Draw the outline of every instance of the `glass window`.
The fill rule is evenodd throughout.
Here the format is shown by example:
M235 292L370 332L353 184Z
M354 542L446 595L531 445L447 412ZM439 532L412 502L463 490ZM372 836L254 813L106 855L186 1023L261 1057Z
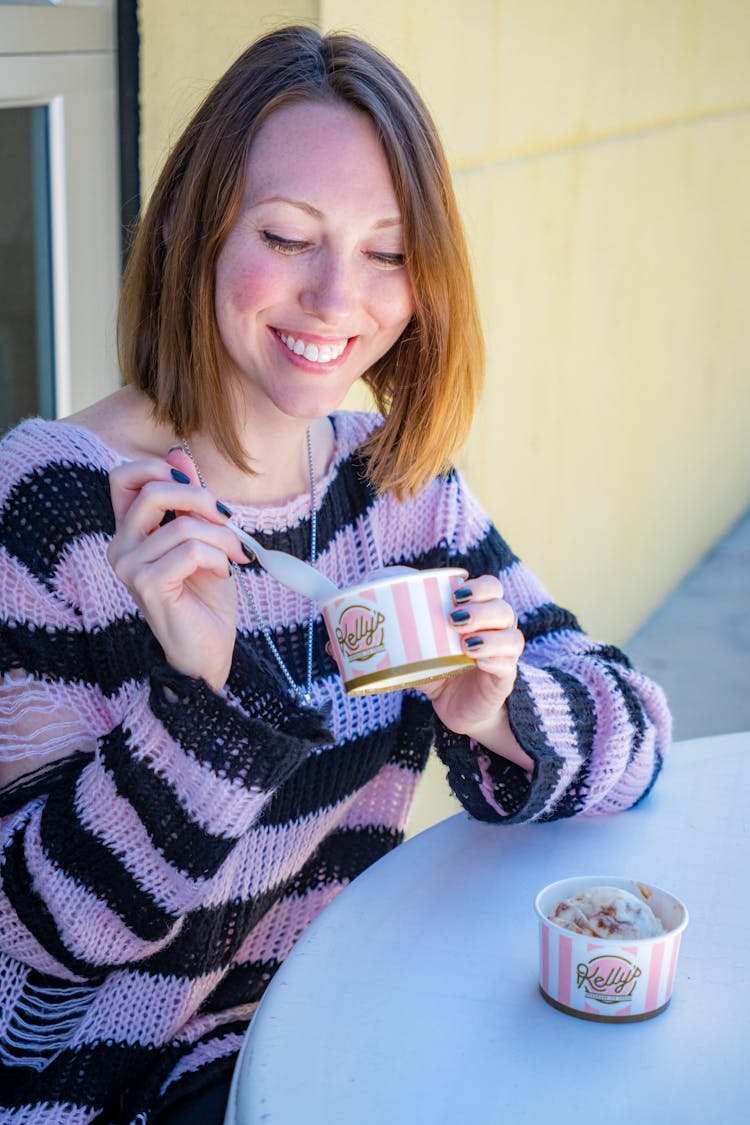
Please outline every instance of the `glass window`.
M0 183L0 433L21 417L33 414L54 417L54 359L53 354L51 241L47 106L0 108L0 162L4 170Z

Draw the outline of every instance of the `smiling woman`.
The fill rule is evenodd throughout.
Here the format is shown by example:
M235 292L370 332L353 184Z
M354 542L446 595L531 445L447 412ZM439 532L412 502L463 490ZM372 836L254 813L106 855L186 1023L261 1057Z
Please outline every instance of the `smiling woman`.
M338 406L353 383L397 343L414 313L409 274L405 267L400 212L385 154L372 121L364 113L336 104L305 102L282 106L269 116L255 136L248 155L246 181L237 219L217 260L215 295L216 321L225 361L222 372L224 385L236 378L249 413L264 427L274 425L276 413L306 419L327 415ZM289 160L290 152L304 153L303 160Z
M384 416L384 425L366 441L372 479L379 488L411 493L449 465L468 434L482 379L483 343L468 256L445 154L430 115L410 81L375 48L349 35L329 35L318 45L311 30L298 28L283 31L285 58L280 58L280 35L270 35L242 55L210 93L168 159L139 230L124 280L120 320L120 359L126 378L154 400L157 418L185 438L207 428L222 454L245 471L251 467L248 445L236 431L237 407L222 376L224 358L213 298L217 267L226 245L254 229L279 254L306 258L308 238L319 239L321 222L332 225L344 200L359 208L356 230L346 232L348 239L379 236L361 249L374 266L400 271L403 253L414 305L409 321L380 355L364 352L359 370ZM301 334L281 325L297 342L317 344L311 308ZM338 270L352 267L327 242L323 264ZM329 195L318 201L309 194L322 173ZM258 159L257 143L276 163L276 171ZM178 374L186 369L196 373L188 385ZM326 344L331 335L323 321L318 331ZM248 192L258 209L250 216Z
M434 743L455 793L473 816L500 825L628 809L654 784L670 736L663 695L618 650L590 639L510 550L450 463L468 428L482 374L482 345L465 247L442 148L423 102L395 66L362 40L292 26L252 44L211 92L169 157L138 231L123 289L119 340L127 387L60 423L31 418L11 432L0 447L0 731L0 1120L216 1125L221 1120L234 1060L263 991L300 934L348 882L400 842L418 782ZM353 639L377 620L374 575L390 567L439 572L446 598L420 600L425 575L391 593L404 629L404 660L426 660L421 641L429 632L448 641L439 679L410 690L385 673L386 634L349 646L351 662L373 661L357 690L386 685L381 695L349 694L331 654L319 605L247 560L238 533L276 560L310 560L325 591L357 588ZM338 407L359 377L373 388L381 413L350 413Z

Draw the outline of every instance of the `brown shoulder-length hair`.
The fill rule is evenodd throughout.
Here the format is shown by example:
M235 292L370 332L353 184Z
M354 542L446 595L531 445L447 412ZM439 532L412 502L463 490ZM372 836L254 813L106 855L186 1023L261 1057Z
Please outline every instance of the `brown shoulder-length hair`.
M231 396L226 393L224 354L215 316L214 293L217 260L241 205L249 147L260 126L276 108L297 101L334 102L367 113L378 132L388 161L404 225L406 262L416 310L399 340L363 375L385 420L364 445L371 480L378 491L392 489L400 496L412 494L435 475L446 471L468 434L484 368L484 349L468 255L445 155L432 119L419 94L395 64L366 42L347 34L322 35L310 28L290 25L255 41L235 62L207 96L169 155L138 229L123 280L118 327L119 356L124 378L151 397L158 422L169 423L181 438L206 429L222 452L240 468L251 470L232 415Z

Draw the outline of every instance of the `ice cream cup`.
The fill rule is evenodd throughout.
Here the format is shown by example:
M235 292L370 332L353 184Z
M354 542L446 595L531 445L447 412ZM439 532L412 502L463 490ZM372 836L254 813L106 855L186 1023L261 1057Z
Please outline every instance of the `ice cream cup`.
M549 884L536 896L535 909L539 922L540 948L539 988L544 999L556 1009L582 1019L610 1023L624 1023L646 1020L664 1012L670 1001L682 934L689 920L685 905L670 893L648 884L612 876L579 876ZM574 933L550 921L548 916L561 901L595 886L609 886L621 888L645 900L664 927L664 933L648 939L597 938Z
M395 568L394 572L346 589L322 604L322 612L330 640L330 647L348 694L354 695L399 689L462 672L474 663L462 650L459 634L449 626L448 615L453 608L452 592L468 578L468 572L459 568L445 568L421 571Z

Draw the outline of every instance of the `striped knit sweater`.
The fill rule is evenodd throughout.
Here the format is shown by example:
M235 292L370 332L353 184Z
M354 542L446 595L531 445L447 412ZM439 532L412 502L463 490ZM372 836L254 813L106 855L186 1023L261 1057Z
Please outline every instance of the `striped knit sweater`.
M506 546L455 471L407 501L372 494L357 447L378 421L372 415L336 414L336 457L319 488L319 567L342 587L384 564L465 566L471 575L498 573L527 640L509 707L512 730L536 764L531 775L440 726L427 698L415 691L347 698L329 655L320 618L315 625L313 708L293 701L244 601L240 604L234 662L222 693L172 670L105 556L113 525L107 474L120 458L92 434L68 424L27 420L0 446L0 758L7 760L50 754L58 759L0 793L0 1122L147 1121L150 1111L231 1066L248 1022L273 974L310 922L352 878L399 843L418 779L433 743L447 768L448 782L472 816L504 825L625 809L640 799L655 780L669 736L669 717L662 694L615 649L592 642ZM251 566L248 571L260 610L297 682L304 681L307 602ZM282 506L233 509L241 522L267 545L305 557L309 540L309 498L303 495Z

